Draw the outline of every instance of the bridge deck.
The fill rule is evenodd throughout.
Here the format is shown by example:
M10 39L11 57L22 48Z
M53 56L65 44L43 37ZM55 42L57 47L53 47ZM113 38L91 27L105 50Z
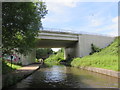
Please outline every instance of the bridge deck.
M46 40L44 39L49 40L60 40L73 41L78 41L78 34L66 33L61 32L63 33L60 32L53 32L45 31L41 31L39 34L38 38L42 39Z

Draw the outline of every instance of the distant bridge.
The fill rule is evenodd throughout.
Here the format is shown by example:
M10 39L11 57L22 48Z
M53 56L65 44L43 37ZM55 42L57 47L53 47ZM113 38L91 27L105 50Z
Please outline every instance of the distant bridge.
M37 44L37 47L35 48L64 48L65 50L65 55L64 55L66 59L69 55L71 58L76 57L82 57L88 55L91 51L91 44L93 44L97 46L97 47L104 48L113 42L114 38L114 37L99 35L97 35L84 34L76 33L68 32L62 31L64 32L60 31L54 31L42 30L39 32L39 36L37 37L39 40ZM24 60L23 59L23 64L26 65L35 61L34 60L36 53L35 55L35 50L33 50L33 52L29 55L28 59ZM31 59L32 57L32 61Z

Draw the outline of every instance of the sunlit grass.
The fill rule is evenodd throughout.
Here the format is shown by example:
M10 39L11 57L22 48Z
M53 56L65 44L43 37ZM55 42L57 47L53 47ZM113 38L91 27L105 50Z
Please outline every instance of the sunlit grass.
M118 43L118 38L116 38L114 42L109 46L101 50L103 51L92 54L94 55L89 55L82 58L77 58L73 59L73 62L72 60L71 65L77 67L84 66L88 66L101 68L113 70L118 71L120 71L118 68L119 64L118 66L118 49L120 46Z
M22 67L19 65L12 64L12 68L11 65L11 63L7 63L7 65L13 69L17 69Z
M3 61L2 62L2 73L5 74L6 74L15 70L22 67L23 66L12 64L12 68L11 66L11 63Z
M50 55L49 58L48 58L45 60L43 61L47 64L60 64L58 63L62 60L64 60L64 52L62 51L60 51L56 54Z

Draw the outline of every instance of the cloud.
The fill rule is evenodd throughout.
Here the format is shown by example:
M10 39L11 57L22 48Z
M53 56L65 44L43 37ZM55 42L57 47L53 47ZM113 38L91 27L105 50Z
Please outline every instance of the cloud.
M110 37L111 36L118 36L118 32L119 31L115 30L111 32L109 32Z
M89 19L89 26L92 27L96 27L101 25L105 22L103 22L103 18L98 17L100 18L95 17L91 19Z
M112 21L112 22L117 23L118 21L118 16L117 16L113 18Z
M118 36L118 16L115 17L111 19L112 22L108 25L104 25L101 29L97 29L97 31L101 31L106 32L107 30L107 34L110 35L114 36Z
M79 2L81 0L75 0L77 1L73 0L65 0L63 1L61 0L64 5L70 7L76 7L78 1Z
M98 7L97 6L96 9L91 9L93 8L91 7L95 8L96 4L88 5L88 7L83 6L88 4L78 4L78 2L82 2L82 0L51 0L47 0L46 2L48 10L48 17L47 15L45 19L43 19L44 25L46 26L56 28L57 26L57 28L61 27L63 29L71 29L71 27L74 31L78 31L78 32L82 31L94 33L98 33L111 35L115 36L118 35L118 17L113 17L113 14L111 12L114 8L113 9L111 8L115 5L111 4L106 5L108 4L102 5L104 6L100 8ZM76 11L74 14L71 12L75 12L71 10L76 10ZM111 10L111 11L108 10L112 9ZM78 10L80 11L78 12L77 12ZM108 13L105 12L109 11L108 12ZM113 13L116 14L116 13L117 12ZM77 19L75 18L78 17ZM94 2L96 2L95 0ZM78 9L79 7L80 9ZM77 6L78 5L80 6Z
M79 2L119 2L119 0L43 0L41 1L50 2L56 2L60 3L63 2L67 5L69 6L70 5L71 7L71 4ZM41 0L37 0L35 1L39 1ZM69 5L67 4L65 3L69 3ZM32 0L34 1L36 0ZM30 0L28 0L28 1L29 1Z
M45 23L49 23L47 22L52 23L60 23L63 22L61 23L69 22L71 19L69 16L70 9L68 8L73 8L77 6L77 2L76 2L73 0L63 0L65 1L61 0L47 0L46 3L48 11L48 17L47 15L45 19L43 19L41 20Z
M65 6L66 7L72 7L70 8L76 7L77 3L76 1L78 0L74 1L76 0L46 0L46 3L49 10L57 13L57 12L61 12L64 11Z
M118 16L117 16L112 18L107 22L105 21L107 20L102 17L100 18L101 17L94 19L96 18L92 19L89 19L88 23L89 21L88 25L76 28L77 30L81 30L77 32L83 31L81 32L88 33L86 32L96 34L98 33L112 36L118 36Z
M112 31L108 33L113 36L118 36L118 16L115 17L112 19L113 24L108 26L110 28L107 28L111 30Z
M61 5L69 7L75 7L78 1L79 2L81 0L43 0L47 3L56 3L57 5Z

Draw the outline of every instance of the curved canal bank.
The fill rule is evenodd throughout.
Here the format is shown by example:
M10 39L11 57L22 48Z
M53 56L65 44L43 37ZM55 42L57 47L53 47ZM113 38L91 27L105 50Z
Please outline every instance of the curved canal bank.
M40 69L39 69L34 73L25 79L21 81L15 85L9 88L14 88L12 89L19 88L118 88L119 84L118 86L118 78L112 77L105 75L89 71L81 69L74 67L70 67L62 65L55 65L51 66L41 66Z

